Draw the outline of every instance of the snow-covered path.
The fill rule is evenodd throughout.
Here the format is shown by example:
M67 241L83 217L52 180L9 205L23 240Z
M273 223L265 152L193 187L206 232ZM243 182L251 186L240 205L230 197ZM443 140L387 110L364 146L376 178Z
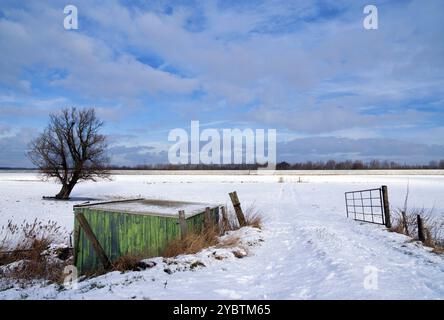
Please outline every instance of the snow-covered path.
M299 205L294 214L300 218L292 220L294 236L290 236L291 242L287 244L291 257L296 257L292 260L297 267L291 278L303 280L296 282L298 290L289 292L289 296L296 298L336 298L341 295L350 298L399 299L420 297L427 298L442 298L444 291L444 260L440 257L418 249L418 244L404 243L405 237L397 234L389 233L381 226L361 223L341 218L310 202L298 193L295 185L286 185L286 192L292 194L284 199L291 199ZM372 269L377 271L377 290L364 288L364 279ZM316 210L319 214L311 214ZM306 279L312 279L307 284Z
M436 214L442 214L444 207L440 194L443 190L444 177L326 177L320 178L308 177L299 184L295 177L284 178L284 183L278 183L276 177L129 177L119 176L112 182L79 185L74 196L133 196L137 195L184 200L203 200L227 203L227 193L236 189L243 205L253 204L263 212L265 218L264 241L261 246L253 248L248 257L234 260L214 261L194 271L176 272L170 275L157 268L123 274L115 272L93 279L81 282L76 290L57 291L53 286L41 288L37 286L26 290L12 289L0 292L0 298L16 298L23 297L69 299L118 299L122 298L157 299L359 299L444 299L444 258L429 251L406 237L388 232L381 226L356 222L344 216L343 191L388 184L393 206L401 205L406 182L410 183L412 205L435 207ZM59 217L62 221L71 215L71 204L56 204L57 211L64 210L65 217ZM0 179L0 187L13 198L16 188L13 184L8 188ZM43 190L31 188L27 195L34 200ZM373 287L365 289L364 282L372 271ZM56 186L40 185L47 188L46 192L56 190ZM9 206L19 206L10 199ZM49 212L54 217L53 207Z

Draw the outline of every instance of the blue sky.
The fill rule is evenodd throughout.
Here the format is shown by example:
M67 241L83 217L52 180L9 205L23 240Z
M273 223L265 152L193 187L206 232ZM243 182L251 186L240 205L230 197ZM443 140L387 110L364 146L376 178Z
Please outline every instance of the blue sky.
M113 163L122 165L167 162L166 152L172 143L167 140L169 129L189 127L191 119L213 128L276 128L278 134L277 159L287 161L360 159L367 160L376 158L411 163L420 163L444 158L444 42L443 1L374 1L379 13L379 29L367 30L362 27L364 5L371 4L366 1L154 1L24 1L0 0L0 166L30 166L25 154L28 142L47 124L48 114L66 106L95 107L106 123L105 131L110 136L110 151ZM63 9L69 3L78 7L79 30L63 29Z

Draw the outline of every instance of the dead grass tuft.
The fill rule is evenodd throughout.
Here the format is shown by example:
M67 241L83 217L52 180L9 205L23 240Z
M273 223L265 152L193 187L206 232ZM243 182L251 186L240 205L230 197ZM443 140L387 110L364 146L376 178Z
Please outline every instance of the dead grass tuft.
M433 248L432 252L436 253L437 254L444 254L444 246L441 246Z
M44 223L36 219L31 224L25 221L19 225L9 221L8 224L0 229L0 266L5 266L2 269L2 276L21 282L25 282L33 280L46 280L52 283L60 283L63 279L63 271L66 265L70 264L69 255L62 260L48 252L51 245L58 243L69 238L69 234L55 222L51 221Z
M425 245L435 249L438 253L444 250L444 219L440 218L433 214L433 210L428 211L423 208L420 209L414 208L406 212L400 209L397 210L393 219L391 231L406 235L415 239L418 239L417 215L420 215L423 221L423 226L425 239L424 244Z
M44 258L34 260L25 260L19 265L12 268L6 272L6 276L12 279L14 279L20 282L28 282L34 280L45 280L51 283L63 283L64 275L63 270L68 264L64 262L52 262Z
M123 272L130 271L139 271L144 270L150 267L151 266L141 260L145 258L141 255L132 255L128 254L130 255L125 255L118 258L118 260L113 263L113 270L119 271L123 273Z
M245 211L245 215L246 225L252 227L260 229L262 229L263 221L263 216L261 212L257 210L257 209L253 203L252 205L248 207Z
M433 214L433 209L427 210L424 208L408 208L409 187L408 185L403 208L399 208L394 212L394 216L392 218L392 226L391 231L406 235L415 239L418 239L417 215L422 216L424 233L425 238L424 245L433 248L433 252L440 253L444 253L444 219Z
M8 265L4 270L4 276L18 281L19 282L28 282L34 280L46 280L52 283L63 283L63 269L70 263L69 259L64 261L47 255L45 252L48 248L50 244L49 240L45 239L35 239L30 249L19 249L11 251L7 253L3 253L0 259L2 265Z
M260 229L262 229L263 223L263 215L257 208L254 203L253 203L244 210L244 213L246 224L245 226L248 226ZM223 234L228 231L232 231L240 229L240 226L236 215L233 209L229 209L227 212L227 216L228 222L225 227L222 222L220 228Z
M201 233L194 232L188 233L184 239L175 239L170 241L163 254L164 257L174 257L183 254L193 254L197 253L203 249L208 247L215 246L218 242L219 228L209 228L209 229Z
M7 225L0 228L0 247L2 251L23 250L31 249L34 244L35 246L35 241L45 241L48 243L66 243L69 239L69 233L55 222L50 220L45 222L36 219L32 222L23 221L21 224L17 224L9 220Z
M236 215L232 209L226 211L227 217L226 224L221 217L219 225L202 233L190 233L183 239L176 239L171 241L163 253L163 257L174 257L183 254L193 254L197 253L203 249L214 246L218 248L226 248L238 246L240 240L239 237L225 237L220 240L219 235L224 234L229 231L241 229ZM258 211L254 204L251 204L244 212L246 222L246 226L248 226L261 229L263 224L262 214Z

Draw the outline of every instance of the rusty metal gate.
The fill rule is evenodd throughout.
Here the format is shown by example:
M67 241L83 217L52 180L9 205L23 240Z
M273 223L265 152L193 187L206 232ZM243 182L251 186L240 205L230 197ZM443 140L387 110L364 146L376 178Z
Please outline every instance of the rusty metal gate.
M377 188L375 189L371 189L347 192L345 193L345 197L347 217L353 217L355 220L378 224L386 225L386 218L384 212L384 204L383 193L382 188Z

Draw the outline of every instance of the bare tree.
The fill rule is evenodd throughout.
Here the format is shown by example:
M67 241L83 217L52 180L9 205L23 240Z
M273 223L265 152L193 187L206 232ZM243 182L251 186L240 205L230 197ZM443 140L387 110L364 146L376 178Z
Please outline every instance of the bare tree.
M54 197L57 199L68 199L72 190L78 182L88 180L96 181L97 178L105 178L109 177L109 173L107 169L109 163L109 159L106 155L107 144L106 143L106 137L99 132L104 123L97 118L94 109L77 110L76 108L65 108L59 113L50 115L50 120L46 129L35 139L31 142L28 156L34 165L38 167L42 174L50 178L56 178L62 185L60 192Z

